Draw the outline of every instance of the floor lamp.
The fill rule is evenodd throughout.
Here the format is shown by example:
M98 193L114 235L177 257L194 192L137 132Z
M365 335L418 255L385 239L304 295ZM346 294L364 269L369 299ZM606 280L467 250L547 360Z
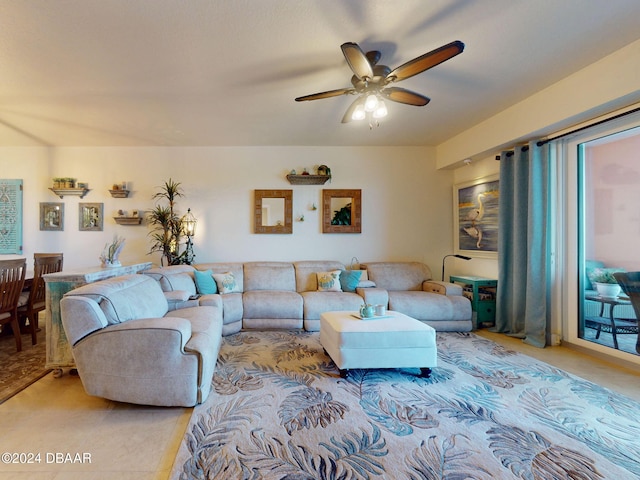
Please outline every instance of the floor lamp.
M457 254L448 254L450 255L446 255L443 257L442 266L442 275L441 280L444 281L445 266L445 262L446 258L451 257L453 257L465 260L471 260L471 257L461 255Z

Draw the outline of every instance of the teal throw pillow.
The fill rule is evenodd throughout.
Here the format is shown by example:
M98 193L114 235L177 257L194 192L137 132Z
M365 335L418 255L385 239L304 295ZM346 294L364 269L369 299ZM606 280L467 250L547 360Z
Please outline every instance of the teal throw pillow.
M362 270L342 270L339 278L341 286L343 291L348 292L354 292L360 281L362 274Z
M195 270L194 273L197 293L202 294L214 294L218 292L216 282L213 277L211 270L201 271Z

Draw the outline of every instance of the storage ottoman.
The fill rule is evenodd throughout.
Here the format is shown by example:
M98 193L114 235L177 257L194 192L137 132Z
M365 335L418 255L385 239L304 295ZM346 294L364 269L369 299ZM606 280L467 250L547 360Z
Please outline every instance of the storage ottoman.
M343 311L323 312L320 318L320 342L325 350L340 370L341 376L345 376L350 369L395 368L420 368L422 376L429 376L432 368L437 366L436 332L433 328L413 318L398 312L388 311L385 317L376 317L364 320L359 318L356 312Z

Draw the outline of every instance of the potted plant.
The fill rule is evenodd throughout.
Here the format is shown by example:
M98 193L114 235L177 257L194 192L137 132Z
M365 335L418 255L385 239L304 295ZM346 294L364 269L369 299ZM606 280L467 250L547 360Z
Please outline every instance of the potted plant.
M621 288L612 273L624 271L621 269L615 269L597 268L589 272L588 276L593 285L595 286L596 290L600 296L608 298L615 298L620 294Z
M184 233L181 218L175 210L176 199L183 196L180 182L174 182L171 178L160 187L160 191L153 196L153 199L166 200L167 204L164 205L160 204L156 205L154 209L150 211L148 218L149 222L154 228L149 234L152 240L152 244L149 253L157 252L161 252L161 265L164 265L164 260L166 257L167 265L175 265L184 263L185 251L180 255L180 247Z
M105 244L103 251L99 258L100 258L103 267L117 267L121 266L121 262L119 260L119 255L122 250L124 246L125 238L114 235L113 241L109 244Z

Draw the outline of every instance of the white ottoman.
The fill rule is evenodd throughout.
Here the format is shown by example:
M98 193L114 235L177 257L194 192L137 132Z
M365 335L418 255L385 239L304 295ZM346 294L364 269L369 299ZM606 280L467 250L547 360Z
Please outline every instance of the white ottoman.
M378 318L363 320L357 317L356 312L347 311L323 312L320 317L320 343L339 369L342 376L346 375L349 369L392 368L420 368L422 376L429 377L432 367L437 366L436 332L433 328L413 318L398 312L388 311L386 318Z

